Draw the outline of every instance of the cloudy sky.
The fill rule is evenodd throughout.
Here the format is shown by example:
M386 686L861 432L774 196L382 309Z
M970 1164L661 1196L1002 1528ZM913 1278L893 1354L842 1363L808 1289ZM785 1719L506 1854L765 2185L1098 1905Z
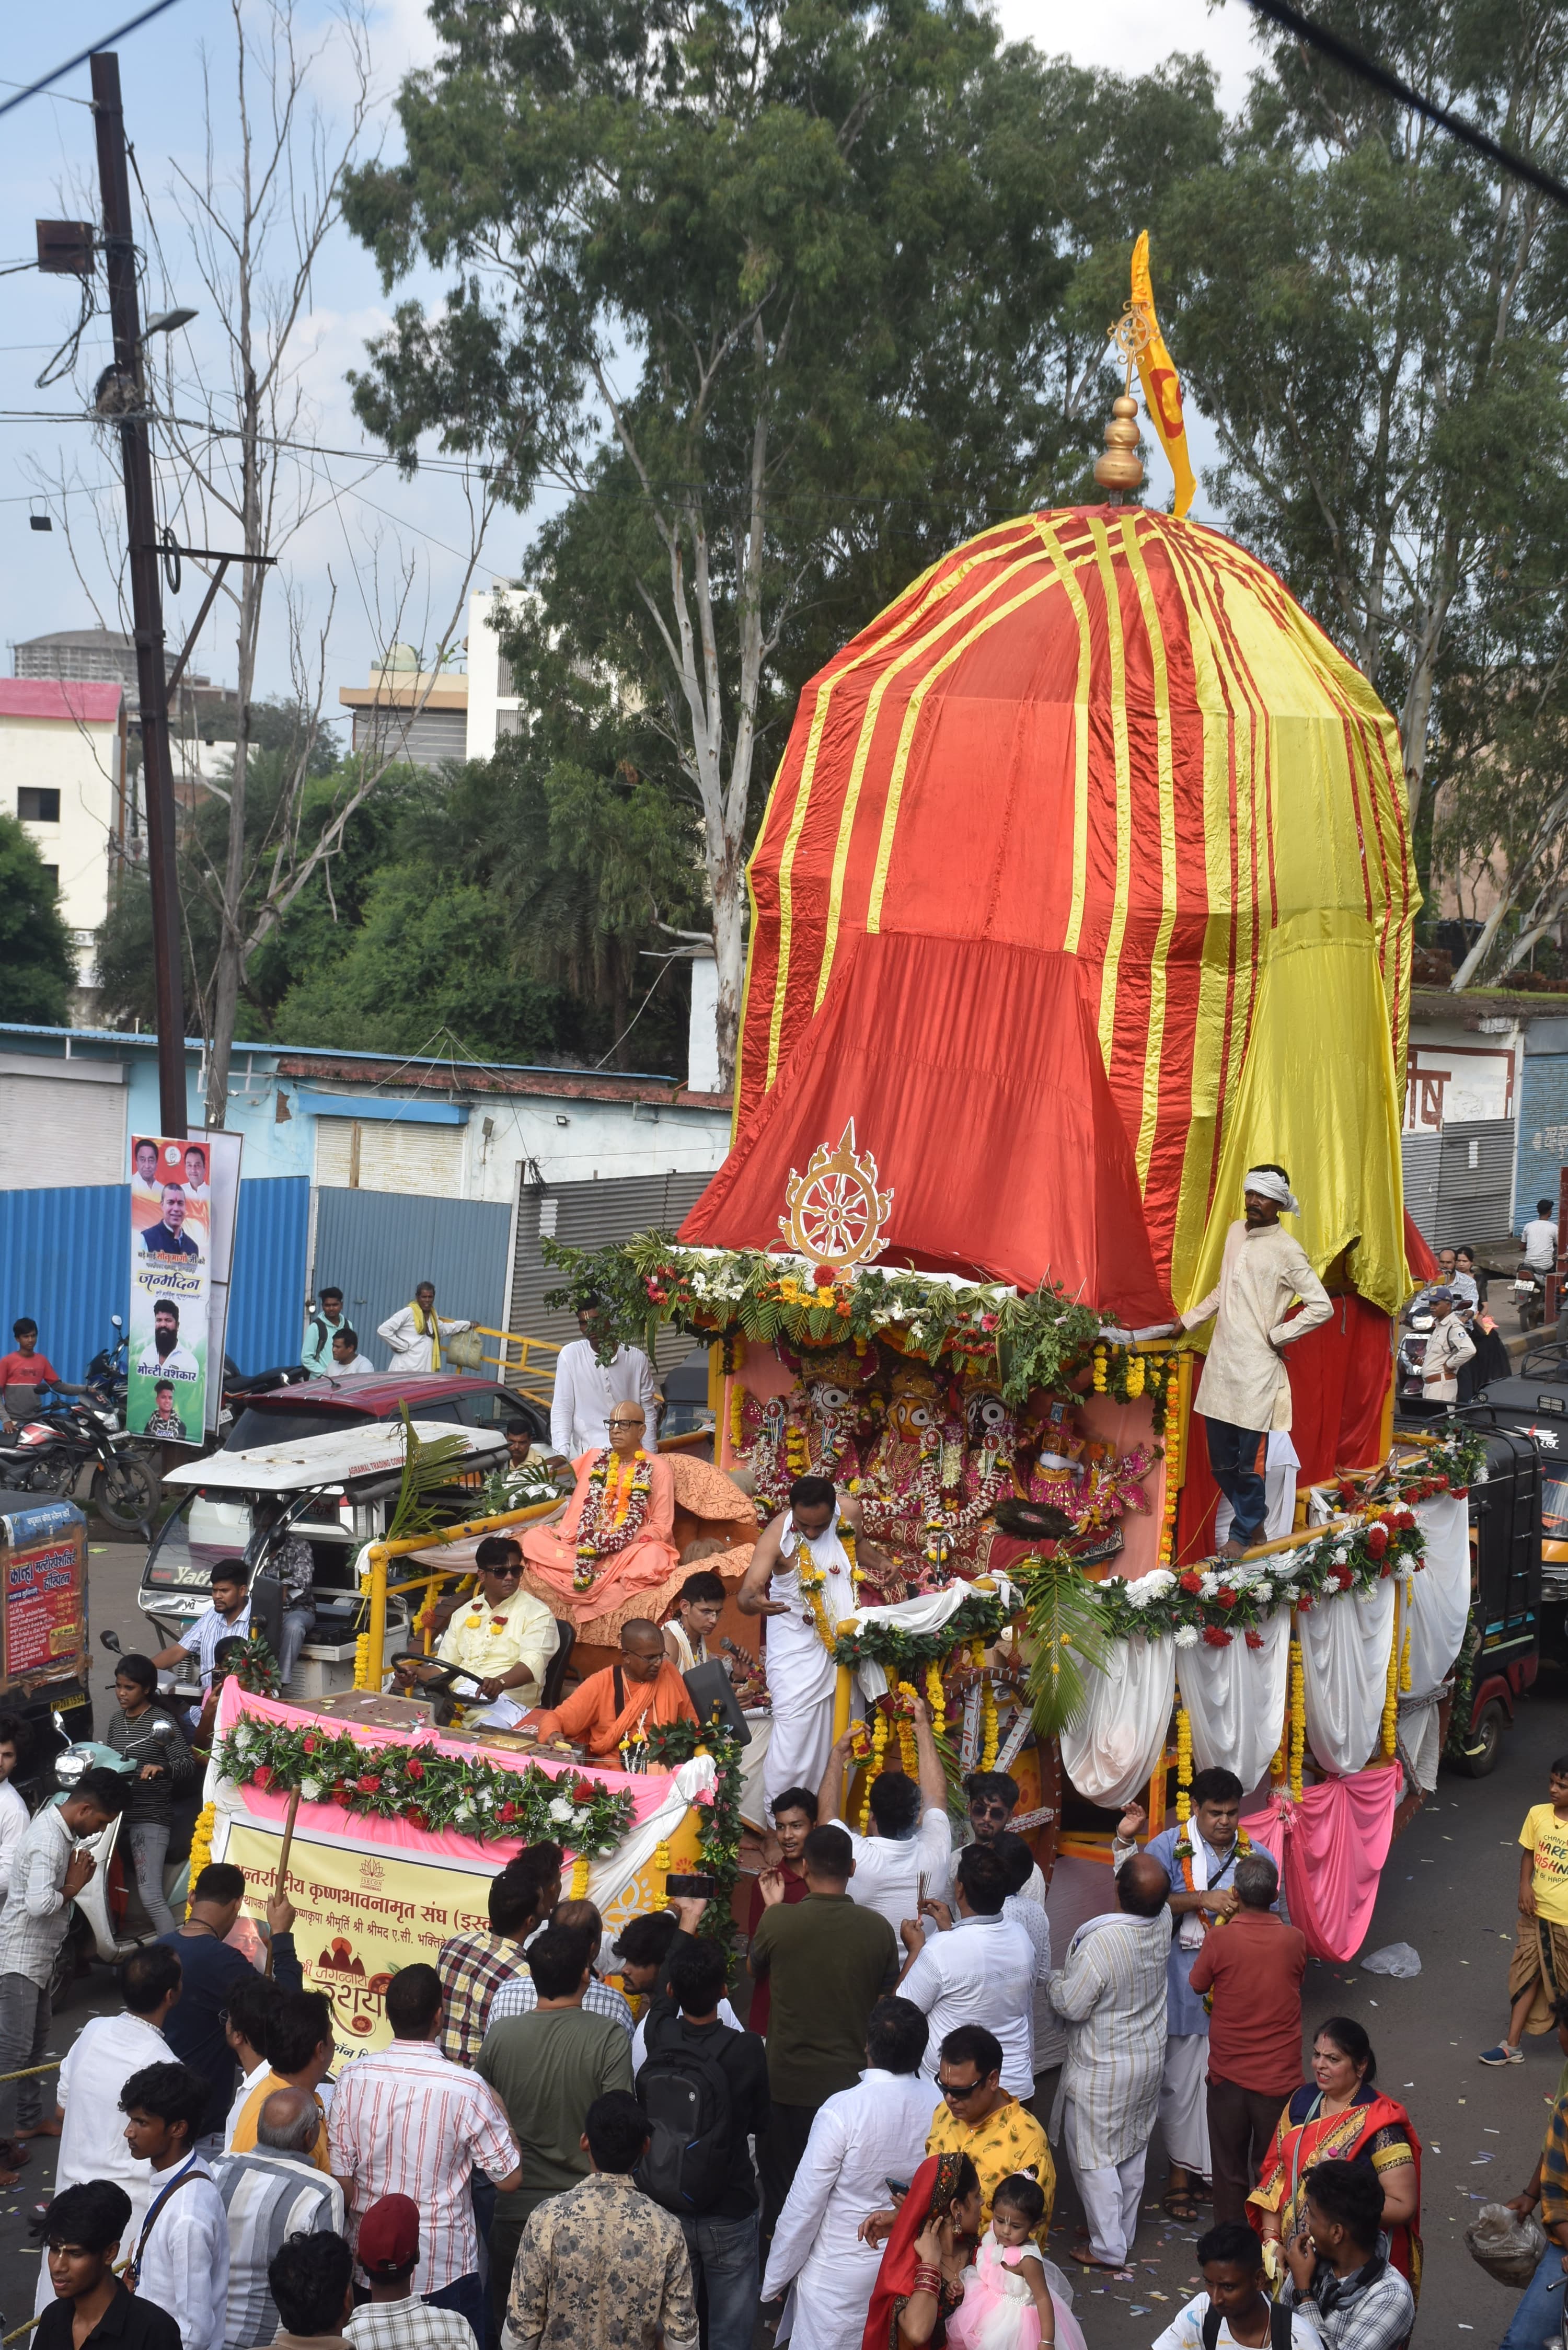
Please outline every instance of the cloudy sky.
M311 635L331 616L327 702L335 709L338 685L358 681L389 630L433 643L448 624L467 558L472 522L460 481L430 474L408 485L369 448L350 412L345 378L389 313L369 255L340 231L323 250L298 339L301 436L331 452L288 483L292 495L306 489L310 511L290 543L279 575ZM24 268L0 279L0 629L7 672L15 641L58 628L128 625L119 606L118 553L123 512L97 493L115 484L115 451L77 416L80 402L68 380L39 389L35 380L77 321L76 282ZM217 177L232 170L233 35L228 0L178 0L175 7L119 45L127 120L167 276L152 266L152 296L201 308L204 301L171 189L180 172L199 182L204 174L203 68L213 82ZM1137 71L1176 50L1205 52L1218 68L1224 102L1237 104L1252 61L1250 8L1241 0L1104 0L1092 11L1064 0L1002 0L1004 31L1086 63ZM36 217L86 217L97 209L87 67L5 117L0 140L0 270L31 258ZM61 51L134 14L134 0L84 0L82 10L7 10L7 87L22 86L58 63ZM420 0L386 0L372 18L374 69L380 98L371 139L393 139L389 102L401 74L432 47ZM223 350L211 306L174 349L178 380L223 383ZM287 691L289 650L284 593L274 590L264 640L259 691ZM483 542L479 580L514 571L528 536L528 519L503 514ZM234 680L233 623L220 603L203 632L196 666L225 682ZM349 85L346 60L328 46L317 74L328 141ZM166 619L170 639L182 640L203 589L190 567ZM102 317L92 320L80 348L88 377L110 356ZM301 17L328 39L329 16L318 0L299 0ZM228 546L234 526L212 511L209 544ZM141 192L133 186L139 240L147 234ZM54 529L33 531L29 515L47 511Z

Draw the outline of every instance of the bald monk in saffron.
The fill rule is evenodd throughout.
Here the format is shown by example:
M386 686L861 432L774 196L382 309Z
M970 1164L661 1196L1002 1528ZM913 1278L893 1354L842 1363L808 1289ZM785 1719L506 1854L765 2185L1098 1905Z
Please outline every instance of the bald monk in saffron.
M587 1745L595 1755L613 1755L623 1739L639 1736L650 1728L680 1720L696 1723L697 1717L680 1674L666 1654L660 1629L649 1619L632 1618L621 1628L619 1661L588 1677L556 1709L535 1711L525 1716L525 1723L542 1738L560 1735Z

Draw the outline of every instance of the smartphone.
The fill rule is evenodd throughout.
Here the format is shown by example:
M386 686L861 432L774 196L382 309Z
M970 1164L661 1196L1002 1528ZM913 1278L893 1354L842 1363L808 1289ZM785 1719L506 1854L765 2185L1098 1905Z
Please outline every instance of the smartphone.
M901 2200L909 2192L911 2181L887 2176L884 2180L885 2187L895 2200Z

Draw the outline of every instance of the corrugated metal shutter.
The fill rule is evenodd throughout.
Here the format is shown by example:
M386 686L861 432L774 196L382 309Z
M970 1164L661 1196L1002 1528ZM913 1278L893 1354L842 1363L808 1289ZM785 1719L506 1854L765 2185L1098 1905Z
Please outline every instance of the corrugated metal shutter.
M297 1360L303 1336L310 1187L306 1177L241 1180L225 1352L247 1373Z
M463 1133L461 1128L396 1120L318 1117L316 1120L316 1180L318 1186L390 1193L431 1194L455 1199L461 1194L463 1166Z
M560 1273L545 1264L540 1250L541 1231L577 1248L598 1248L650 1230L674 1231L705 1189L711 1177L701 1173L660 1175L562 1184L546 1187L520 1183L508 1327L514 1332L565 1344L580 1336L570 1314L547 1312L543 1304L544 1293L560 1283ZM671 1331L662 1334L655 1358L659 1368L670 1368L691 1352L690 1337Z
M1514 1149L1513 1120L1458 1121L1446 1126L1441 1134L1437 1201L1430 1242L1433 1246L1481 1245L1508 1239L1511 1229Z
M323 1186L317 1192L313 1290L329 1283L344 1289L346 1314L361 1338L361 1349L384 1368L388 1349L375 1336L379 1325L409 1302L421 1279L434 1281L439 1310L449 1315L500 1328L506 1295L506 1254L512 1211L504 1204ZM450 1134L452 1128L408 1129L409 1133Z
M356 710L353 723L353 748L402 763L434 768L449 761L461 761L465 757L467 720L466 712L426 709L410 716L390 711Z
M1418 1231L1430 1246L1436 1246L1435 1235L1441 1149L1439 1133L1406 1133L1401 1139L1404 1203Z
M0 1187L52 1188L67 1173L73 1189L118 1185L126 1171L125 1086L50 1076L10 1074L0 1076Z

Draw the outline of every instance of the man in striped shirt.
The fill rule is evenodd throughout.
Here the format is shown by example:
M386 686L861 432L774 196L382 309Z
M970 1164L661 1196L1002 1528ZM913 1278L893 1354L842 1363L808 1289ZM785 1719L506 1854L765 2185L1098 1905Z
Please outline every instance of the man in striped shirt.
M229 2220L230 2267L224 2350L248 2350L271 2342L282 2321L266 2279L269 2264L290 2235L343 2230L345 2210L343 2189L312 2160L324 2123L313 2090L288 2085L272 2091L259 2109L254 2148L216 2158L212 2169Z
M503 2105L484 2081L441 2054L443 2019L440 1980L433 1967L417 1962L396 1974L386 1995L386 2012L394 2037L389 2048L354 2060L342 2068L328 2124L332 2174L348 2188L350 2228L372 2203L388 2195L409 2195L422 2213L421 2249L412 2289L438 2307L455 2310L470 2321L480 2350L484 2350L485 2314L469 2179L476 2168L493 2180L499 2193L512 2193L520 2183L520 2155Z
M531 1971L523 1971L497 1989L488 2006L488 2019L492 2022L536 2011L539 1995ZM598 1980L597 1974L590 1976L581 2003L585 2012L607 2017L620 2025L629 2040L635 2035L635 2020L627 1999L613 1986ZM590 1950L597 1954L603 1943L603 1918L596 1905L585 1898L557 1903L552 1923L578 1930L589 1939Z
M441 1945L436 1958L445 2018L443 2053L452 2062L472 2068L484 2039L492 2002L501 1988L516 1980L525 1962L523 1945L535 1926L552 1912L559 1897L563 1855L559 1846L546 1843L528 1847L492 1880L488 1899L489 1932L455 1935Z

